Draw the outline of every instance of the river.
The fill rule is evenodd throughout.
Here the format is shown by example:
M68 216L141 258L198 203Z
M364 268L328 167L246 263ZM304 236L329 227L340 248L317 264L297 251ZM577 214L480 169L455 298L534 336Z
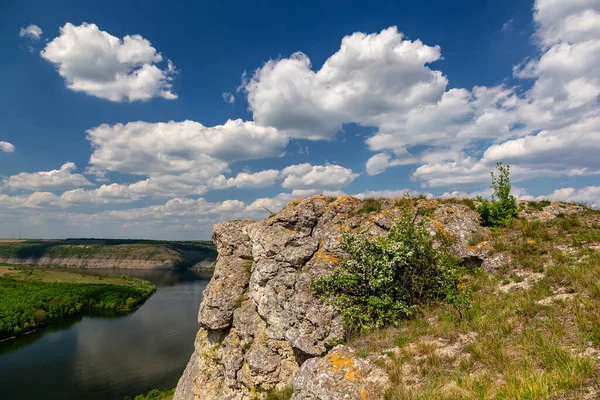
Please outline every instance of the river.
M155 389L167 389L175 386L193 351L193 341L198 330L197 315L202 293L210 278L210 274L185 271L144 270L86 270L93 273L126 275L151 281L157 286L158 290L141 308L127 315L103 314L94 314L68 318L28 335L0 343L0 398L8 400L122 400L126 396L133 396Z

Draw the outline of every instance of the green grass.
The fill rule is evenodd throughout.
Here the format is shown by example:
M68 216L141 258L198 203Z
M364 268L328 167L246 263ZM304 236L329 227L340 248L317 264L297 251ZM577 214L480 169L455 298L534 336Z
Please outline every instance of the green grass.
M133 400L171 400L175 393L175 388L167 390L161 391L156 389L152 390L146 394L137 395ZM128 395L124 400L132 400Z
M290 400L293 394L293 390L290 388L283 388L285 389L275 390L271 391L266 395L265 400Z
M547 200L543 200L539 201L531 201L527 202L528 207L536 211L543 211L543 209L551 204L551 201Z
M368 214L372 212L377 212L381 210L382 208L381 199L369 198L363 200L363 202L362 206L357 212L357 214Z
M147 281L123 276L95 276L78 273L41 269L21 268L17 270L10 270L6 267L0 267L0 339L21 334L46 325L54 319L77 314L89 309L97 309L123 311L136 308L155 292L156 287Z
M593 356L584 354L590 346L600 351L600 252L585 246L600 243L600 212L589 210L575 214L568 214L545 223L517 220L510 226L491 231L490 235L496 252L500 248L513 257L513 262L493 277L479 271L464 277L466 285L472 288L472 306L461 319L452 308L441 303L433 304L399 326L369 332L351 339L349 344L361 352L381 353L382 349L397 349L383 353L388 356L386 367L392 382L385 396L385 400L452 399L582 399L590 388L598 388L600 384L600 363ZM544 278L530 284L530 289L506 293L499 290L505 283L525 281L522 273L544 271ZM548 298L557 292L571 295L564 300L539 304L540 300ZM458 351L449 355L440 350L454 345ZM459 338L469 335L472 339L460 346Z

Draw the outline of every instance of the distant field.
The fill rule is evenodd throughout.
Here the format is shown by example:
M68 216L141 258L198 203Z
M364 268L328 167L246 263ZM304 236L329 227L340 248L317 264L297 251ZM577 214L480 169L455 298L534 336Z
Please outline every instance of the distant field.
M62 240L38 240L0 239L0 262L12 264L23 264L50 267L85 268L188 268L202 262L211 262L216 259L217 252L215 246L210 241L167 241L77 238Z
M7 266L0 266L0 277L1 277L6 274L15 273L20 272L14 268L15 267Z

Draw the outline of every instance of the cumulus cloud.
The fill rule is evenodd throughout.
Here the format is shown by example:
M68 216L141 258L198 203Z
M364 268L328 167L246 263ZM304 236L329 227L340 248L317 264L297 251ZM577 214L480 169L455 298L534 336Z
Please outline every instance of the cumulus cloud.
M553 0L535 0L534 18L537 25L536 40L540 47L541 55L514 67L514 77L534 81L528 91L504 84L492 87L448 88L448 78L432 67L442 56L440 47L427 45L418 40L408 40L394 26L374 34L355 33L343 38L339 50L329 57L320 69L313 69L309 57L300 51L287 58L269 61L242 83L256 123L272 126L294 138L330 139L348 123L377 128L375 133L365 141L370 150L378 152L366 162L367 175L376 175L391 167L413 163L420 164L412 177L428 186L437 186L447 178L457 185L478 184L492 169L500 156L517 147L531 150L534 157L519 167L523 177L558 172L547 168L547 160L570 153L560 163L565 164L562 175L598 173L595 157L575 156L584 144L590 145L584 153L598 152L598 135L595 124L600 112L598 101L600 92L600 24L600 4L595 0L560 2ZM584 126L595 128L580 141L572 140ZM511 160L517 164L527 156L518 159L512 155ZM560 145L566 146L561 153L557 150ZM509 29L512 24L510 20L504 28Z
M418 168L413 177L424 182L427 186L442 186L481 183L480 177L492 170L497 161L512 163L517 179L527 179L539 176L569 176L599 174L600 170L597 154L600 150L600 106L598 102L600 94L600 70L596 67L600 62L600 3L594 0L584 0L569 2L559 2L552 0L536 0L534 17L538 27L535 37L541 49L541 55L514 67L514 76L521 79L533 80L532 88L521 95L510 94L505 98L506 110L511 113L486 112L488 120L503 121L506 129L498 129L493 123L491 132L496 132L495 142L486 148L480 159L468 154L468 147L459 148L453 157L426 163ZM478 126L470 124L469 128L475 133L474 137L485 137Z
M430 193L426 192L420 192L408 189L403 189L399 190L389 190L373 191L369 190L352 195L360 199L373 198L401 198L406 196L413 197L424 196L427 198L431 198L435 197Z
M76 165L72 162L66 162L59 170L42 171L31 173L20 173L3 179L4 187L14 190L30 190L34 191L43 190L56 190L83 186L88 185L93 185L83 175L72 172L76 170Z
M89 163L97 169L146 176L146 180L139 181L131 188L139 193L143 192L168 195L180 195L201 194L205 192L207 183L227 171L231 162L280 156L289 139L273 128L259 126L252 122L246 122L239 120L228 120L224 125L207 127L197 122L191 121L159 123L133 122L127 124L101 125L86 132L93 149ZM231 183L239 186L253 180L248 176L242 175ZM265 180L270 175L267 173L253 177Z
M590 186L579 189L572 188L564 188L558 189L549 195L543 197L558 201L585 203L596 208L600 208L600 186Z
M80 188L64 192L60 197L61 204L64 206L74 205L95 204L103 204L126 203L133 202L139 200L142 196L131 189L131 185L123 185L114 183L107 185L103 185L97 189L87 190Z
M60 76L64 78L69 89L116 102L127 101L148 100L155 97L161 97L167 99L174 99L178 97L172 90L173 75L178 71L169 59L165 68L156 65L163 61L163 57L151 44L148 40L139 35L128 35L121 39L101 30L94 24L83 23L79 27L67 22L60 30L60 35L48 43L41 53L42 57L56 65Z
M443 148L448 154L484 138L495 140L512 136L511 127L520 120L514 111L519 99L514 90L501 85L496 87L476 87L470 90L460 88L447 90L448 80L441 72L429 67L441 58L441 49L437 46L428 46L418 40L410 41L395 26L373 34L355 33L343 38L340 49L329 58L319 70L313 71L308 55L296 52L291 57L268 62L243 83L256 123L273 126L292 137L315 139L329 139L347 123L354 123L367 127L377 127L376 134L366 140L369 149L380 152L367 162L367 173L374 176L389 167L419 162L422 158L408 152L410 146L421 145L436 149Z
M94 150L90 160L91 164L108 170L141 175L151 172L183 172L191 170L197 164L204 167L216 162L222 164L229 162L279 156L289 140L274 128L258 126L252 122L245 122L239 119L227 121L224 125L208 127L193 121L158 123L136 122L111 125L104 124L87 131L87 136ZM225 168L219 165L217 169Z
M355 33L342 39L340 49L325 61L320 70L314 72L309 57L300 51L287 58L269 61L242 85L248 96L249 106L257 123L276 127L292 137L315 139L328 139L341 130L344 123L358 123L365 126L380 126L388 120L390 114L402 114L424 102L435 101L445 90L448 81L440 72L429 69L426 65L441 59L440 48L427 46L418 40L414 41L406 40L395 26L374 34Z
M307 163L288 166L281 171L281 176L285 178L281 187L292 189L324 189L333 190L340 189L348 185L357 178L360 174L354 172L350 169L337 165L315 166Z
M5 152L14 152L15 147L14 146L14 145L8 142L4 141L0 141L0 151Z
M600 144L597 143L600 138L600 117L590 118L563 128L552 130L545 130L538 133L492 146L485 151L483 159L491 162L502 161L517 165L522 168L527 167L538 169L558 170L567 175L587 175L600 173Z
M13 215L18 215L23 208L44 209L58 208L60 205L60 197L51 192L42 192L38 191L30 194L13 196L4 194L0 194L0 208L11 209L15 209L18 210L9 212Z
M43 33L42 29L38 26L34 24L30 24L25 28L20 28L19 36L29 38L33 40L37 40L40 39Z
M372 176L377 175L383 172L388 168L394 166L409 164L416 162L416 161L413 157L409 157L405 159L398 159L400 158L393 159L392 155L388 153L379 153L371 157L370 157L366 164L366 170L368 175Z
M279 170L267 170L254 173L240 172L236 177L226 178L223 174L210 180L208 186L212 189L243 188L263 188L273 186L280 176Z

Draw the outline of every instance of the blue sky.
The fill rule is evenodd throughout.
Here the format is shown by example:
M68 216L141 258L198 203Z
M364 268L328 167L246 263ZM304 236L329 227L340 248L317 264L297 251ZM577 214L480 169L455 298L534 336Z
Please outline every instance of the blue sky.
M295 197L320 193L391 197L409 190L437 195L488 194L489 174L498 160L512 164L515 193L522 198L546 197L599 204L600 72L593 66L600 62L600 1L557 2L549 0L490 2L479 1L363 2L335 1L319 2L264 1L248 2L78 2L4 1L0 10L0 81L2 85L0 129L0 236L56 237L81 236L207 239L215 222L235 218L261 218L265 208L276 209Z

